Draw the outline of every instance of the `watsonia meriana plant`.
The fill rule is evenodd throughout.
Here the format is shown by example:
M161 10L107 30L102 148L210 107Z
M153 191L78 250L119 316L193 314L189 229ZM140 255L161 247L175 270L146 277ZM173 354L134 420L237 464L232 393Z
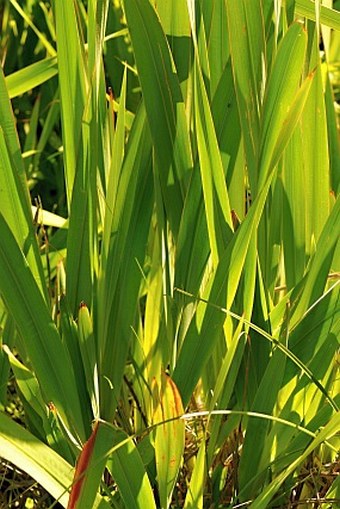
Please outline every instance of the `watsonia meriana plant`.
M0 312L2 349L0 359L0 456L32 475L64 508L124 508L289 507L318 498L332 507L340 506L340 478L332 475L332 465L339 460L340 214L340 154L336 96L339 89L339 2L232 0L204 2L191 0L107 0L32 2L9 1L4 8L2 23L0 94ZM30 202L40 178L47 185L53 171L58 191L53 214ZM5 411L9 372L13 375L25 411L26 427L19 426ZM19 130L15 121L28 91L31 110ZM34 50L27 56L13 27ZM327 483L321 479L322 464L328 471Z

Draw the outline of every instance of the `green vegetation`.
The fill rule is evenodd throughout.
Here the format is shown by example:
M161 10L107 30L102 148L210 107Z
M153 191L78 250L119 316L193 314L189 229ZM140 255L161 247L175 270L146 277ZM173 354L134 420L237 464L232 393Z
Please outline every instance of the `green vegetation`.
M340 158L339 135L340 62L340 2L301 0L83 0L24 1L8 0L0 4L0 257L0 457L35 479L63 508L158 509L340 507L339 447L340 411L339 345L340 331ZM14 386L23 410L8 406L8 389Z

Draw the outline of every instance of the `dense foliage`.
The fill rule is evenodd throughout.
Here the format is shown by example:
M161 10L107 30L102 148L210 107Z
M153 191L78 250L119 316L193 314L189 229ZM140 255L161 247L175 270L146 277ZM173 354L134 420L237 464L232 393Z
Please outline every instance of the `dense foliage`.
M0 2L0 325L0 456L36 480L63 508L230 508L340 507L339 447L340 227L340 149L339 145L340 35L339 2L302 0L90 0ZM8 388L13 386L24 410L9 412Z

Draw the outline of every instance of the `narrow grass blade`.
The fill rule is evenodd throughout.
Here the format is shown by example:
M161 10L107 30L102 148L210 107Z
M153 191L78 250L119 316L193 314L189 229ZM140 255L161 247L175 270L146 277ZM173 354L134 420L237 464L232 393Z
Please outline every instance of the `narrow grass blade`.
M57 90L50 104L50 106L41 131L39 137L36 147L36 153L33 158L32 165L32 173L38 171L40 167L40 161L43 154L51 138L55 132L55 127L59 120L60 115L60 111L59 90Z
M82 416L77 386L70 360L61 342L60 337L45 302L23 255L19 248L9 227L0 213L0 271L2 275L0 279L0 291L8 310L11 314L22 338L47 402L52 401L57 408L65 423L69 423L71 430L75 430L83 440L86 434Z
M243 150L240 150L241 136L241 128L238 113L236 95L233 81L231 61L229 58L219 82L217 89L212 99L211 106L218 143L227 183L228 193L231 207L236 213L241 220L243 220L245 213L244 189L246 176Z
M241 490L242 495L241 500L248 500L256 493L264 478L258 476L261 459L266 440L269 424L265 425L258 420L254 419L249 422L246 427L247 432L245 442L243 446L242 454L239 469L239 474ZM265 373L259 385L253 405L252 410L263 413L272 414L277 397L277 394L281 386L285 368L286 359L281 352L276 351L273 356L268 365Z
M95 418L99 418L99 404L98 373L97 354L92 322L88 309L85 303L81 303L78 315L79 345L83 363L85 373L87 389L91 400L93 414Z
M97 233L94 226L94 221L93 195L96 194L96 188L90 185L91 180L89 175L87 166L89 162L87 159L87 164L78 170L75 176L70 213L69 226L67 240L67 298L71 310L75 315L79 305L83 300L88 306L92 307L92 298L94 270L94 257L95 238ZM88 140L87 150L90 151L90 140Z
M43 400L37 380L31 371L17 359L6 344L3 347L3 351L7 354L17 385L25 403L30 405L29 409L26 408L26 417L35 430L35 434L38 432L40 437L44 438L44 426L47 435L48 434L47 423L47 407Z
M47 300L47 293L40 256L33 228L33 221L30 200L26 182L26 175L17 133L15 126L14 117L10 101L8 95L2 69L0 69L0 101L1 103L0 114L0 211L10 226L15 237L20 246L24 251L35 278L42 292Z
M31 164L32 159L36 152L36 146L38 134L38 129L39 119L41 108L41 98L42 97L38 96L34 103L32 110L29 124L29 128L26 134L25 140L23 148L23 157L27 175L30 176L31 174L32 162Z
M84 365L82 358L80 343L79 338L80 333L76 322L68 306L67 298L64 294L63 289L61 289L60 306L60 323L59 325L62 341L66 348L70 357L77 384L83 418L83 420L87 425L88 432L90 432L90 423L94 420L93 408L91 408L91 403L90 394L88 391L87 382ZM57 278L60 279L64 276L60 276L60 269L57 274Z
M44 210L35 206L32 206L32 214L36 221L40 225L51 226L57 228L67 229L68 225L68 221L62 217L46 210Z
M289 106L287 103L287 113L284 119L281 127L277 132L276 140L274 141L273 150L270 161L269 166L270 169L274 168L278 163L297 125L303 114L304 110L314 79L314 73L310 73L302 84L292 102Z
M340 14L337 10L321 5L320 8L320 23L325 25L336 30L340 30ZM315 2L308 0L296 0L295 11L297 15L303 16L314 21L316 20Z
M303 69L307 42L307 36L301 23L293 23L290 27L280 43L275 61L267 84L263 107L263 117L261 129L261 137L259 159L258 163L261 174L259 178L264 182L270 167L278 162L278 158L275 154L276 147L280 141L280 129L286 125L291 129L289 122L287 122L287 116L291 108L298 90Z
M228 406L230 397L231 397L237 375L242 359L245 343L244 332L242 332L243 325L241 321L236 329L230 345L221 363L220 370L216 378L215 386L213 389L213 395L209 405L211 410L224 406Z
M21 154L19 140L15 125L13 112L8 94L6 83L2 68L0 69L0 98L1 102L0 117L0 125L2 129L8 152L12 160L20 181L21 187L17 192L20 192L21 200L25 200L27 205L29 202L28 194L25 188L25 175L24 166ZM30 216L27 213L27 218Z
M310 263L310 267L306 279L301 296L296 300L296 304L293 309L291 319L291 326L294 327L302 317L309 307L318 300L324 290L327 280L328 274L332 265L334 252L339 242L339 238L338 234L340 226L340 198L338 197L329 216L320 236L317 249ZM299 293L297 288L295 294ZM292 297L294 300L294 293Z
M195 86L195 101L194 105L197 142L200 164L201 175L210 244L214 266L216 267L219 259L220 253L224 251L225 247L222 240L226 241L226 232L228 225L232 231L233 229L228 193L226 186L224 171L218 145L208 98L205 88L199 62L196 59Z
M107 188L105 198L105 210L104 229L103 233L104 237L103 256L104 264L106 261L107 254L109 250L110 241L112 234L118 199L119 182L124 161L125 147L125 138L126 134L125 130L126 112L126 97L127 75L125 70L123 79L117 116L117 120L113 137L111 153L111 162L107 177Z
M288 290L292 289L302 278L305 271L308 260L308 251L306 245L306 228L305 224L306 220L305 215L301 209L305 196L304 183L305 181L303 168L301 163L302 145L302 134L301 129L297 128L293 134L285 151L283 162L282 187L282 216L284 219L282 222L282 241L284 254L285 274L286 284Z
M21 247L23 247L29 234L31 242L33 239L33 216L28 219L30 210L27 201L28 196L24 194L24 187L21 187L21 183L12 167L10 153L8 152L5 135L3 130L0 126L0 152L1 156L0 163L1 193L1 211L9 224L15 236ZM28 252L28 245L26 249Z
M88 35L87 39L88 49L88 65L89 81L96 91L95 94L96 100L98 100L98 94L100 86L100 82L103 77L102 74L102 58L103 44L105 35L107 18L109 4L109 0L90 0L88 8Z
M113 445L115 449L110 456L107 463L107 467L113 478L117 484L126 509L143 509L145 508L156 509L156 504L151 486L144 464L137 448L133 440L129 438L124 432L111 429L111 437Z
M340 500L340 478L338 475L334 480L327 492L325 496L326 499L331 501L334 503L338 503L336 502Z
M325 96L326 115L329 146L329 153L331 169L331 174L330 178L331 182L331 191L335 191L339 192L340 188L340 143L338 133L336 115L334 105L334 97L332 88L328 74L326 77Z
M85 117L86 123L89 123L89 141L90 149L89 153L90 177L90 187L94 189L97 185L96 178L97 180L96 171L99 178L103 185L106 177L106 170L108 163L104 151L103 142L106 130L105 129L107 114L105 71L103 62L104 40L105 36L109 4L109 0L91 0L88 7L87 31L88 57L87 61L88 69L89 97L91 105L86 112ZM97 203L97 199L94 192L92 195L93 206L95 207Z
M227 11L226 2L202 2L201 6L206 36L206 40L210 73L210 96L214 97L215 93L225 69L229 56L229 48L228 33L225 28L227 25Z
M4 345L7 345L10 349L13 346L15 338L15 326L12 317L5 311L4 304L1 300L0 305L0 323L3 330L0 336L0 410L4 410L5 406L7 405L8 399L8 384L10 372L10 364L8 360L7 356L4 351Z
M316 68L314 78L312 83L301 119L302 141L302 152L305 171L304 172L304 179L306 231L307 250L313 250L309 243L317 242L330 211L330 192L331 186L330 179L331 175L329 171L330 162L329 157L326 115L321 64L317 39L315 34L312 42L310 66Z
M160 387L156 382L154 388L155 399L154 424L159 423L155 432L155 448L157 477L161 507L168 508L170 503L173 490L178 476L184 450L185 432L185 421L178 419L183 415L184 411L180 395L176 386L169 376L163 374ZM171 422L162 423L170 419Z
M227 11L229 42L234 76L235 88L238 104L239 116L241 124L249 176L250 188L255 197L257 190L257 157L260 135L260 119L262 98L266 76L266 50L262 4L254 0L242 0L242 2L225 2Z
M124 0L124 7L134 51L138 73L141 84L144 100L160 174L159 175L167 214L173 231L177 236L182 210L184 196L190 169L192 165L190 144L183 100L178 78L174 71L174 68L166 38L155 12L148 0Z
M57 57L50 57L30 65L11 74L6 76L6 83L8 90L8 94L11 99L27 92L47 81L58 73Z
M184 509L203 509L204 494L204 490L206 478L206 453L205 440L203 439L197 455L195 465L191 477L190 482L184 504Z
M199 290L210 252L209 245L209 240L204 207L204 201L202 189L202 183L198 164L194 169L193 175L188 189L187 196L183 211L182 216L176 251L176 264L175 283L176 287L189 289L196 294ZM196 225L195 229L192 228L192 224Z
M58 71L60 90L65 162L65 170L66 192L69 209L70 207L76 169L81 166L83 156L80 143L81 135L81 124L84 113L87 86L86 77L86 68L83 44L78 27L78 21L75 10L75 2L69 2L65 3L63 0L55 0L55 11L57 43L58 59Z
M99 484L103 469L106 461L105 457L93 467L92 462L97 459L94 455L94 449L97 444L97 435L99 428L99 423L98 420L95 424L91 435L84 445L78 459L74 474L75 479L72 488L68 504L68 509L75 509L79 508L88 509L92 507Z
M143 349L143 362L145 373L145 377L148 382L150 387L154 378L158 381L166 356L167 350L165 342L161 343L162 327L162 323L161 319L163 308L163 299L164 287L163 289L164 277L162 263L161 240L160 235L157 229L152 240L153 244L151 254L152 263L147 281L147 291L144 322Z
M161 0L156 3L156 9L160 19L162 27L167 37L170 46L182 92L184 99L186 96L189 102L185 102L188 108L191 100L190 96L191 90L190 81L192 58L192 41L190 35L190 27L188 13L186 3L181 0L174 0L170 2L166 0Z

